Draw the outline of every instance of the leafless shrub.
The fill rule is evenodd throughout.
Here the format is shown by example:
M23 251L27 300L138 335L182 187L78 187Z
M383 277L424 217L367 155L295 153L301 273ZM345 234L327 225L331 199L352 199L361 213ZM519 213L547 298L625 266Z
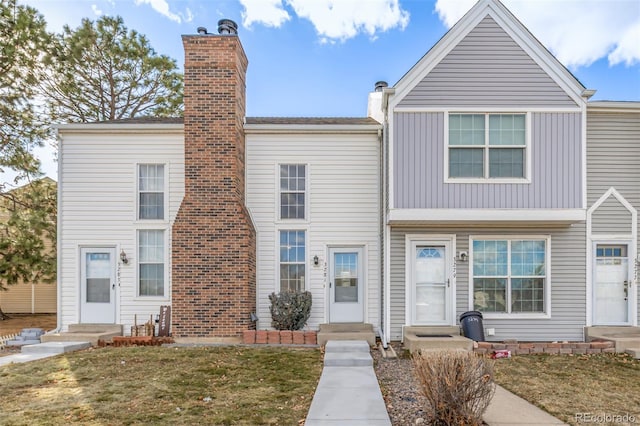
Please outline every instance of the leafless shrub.
M444 352L427 352L413 355L412 359L416 373L420 383L421 389L429 404L425 411L430 416L429 423L438 426L473 426L482 424L482 416L489 404L495 391L493 368L493 362L469 352L442 351Z

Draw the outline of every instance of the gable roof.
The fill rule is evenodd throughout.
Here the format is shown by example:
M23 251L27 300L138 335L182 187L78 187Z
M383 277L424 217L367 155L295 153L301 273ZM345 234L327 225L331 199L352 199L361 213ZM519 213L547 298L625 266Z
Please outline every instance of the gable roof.
M585 103L584 94L585 88L576 77L549 52L509 10L497 0L480 0L399 80L393 88L387 90L396 92L390 101L394 107L400 102L468 35L484 20L489 17L539 66L578 106Z

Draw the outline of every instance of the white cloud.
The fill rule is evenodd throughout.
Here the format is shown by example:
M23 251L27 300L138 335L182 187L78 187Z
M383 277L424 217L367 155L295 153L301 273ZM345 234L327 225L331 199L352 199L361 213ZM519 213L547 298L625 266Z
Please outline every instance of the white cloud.
M281 0L239 0L245 10L242 13L243 25L248 28L254 23L258 23L270 27L278 28L285 22L290 20L290 16L284 8Z
M100 16L103 15L103 11L99 9L97 5L92 3L91 8L93 12L96 16Z
M607 57L611 65L622 63L629 65L640 63L640 3L636 0L502 0L506 7L565 65L572 68L589 65L601 58ZM469 9L475 4L475 0L436 0L436 11L441 20L446 26L451 27Z
M182 23L182 17L178 14L171 12L169 5L167 0L134 0L136 5L147 4L151 6L154 10L169 19L178 23Z
M409 13L401 8L398 0L368 0L365 4L360 0L284 0L299 18L307 19L313 24L322 42L332 43L338 40L342 41L356 36L362 32L374 38L378 32L383 32L397 27L404 29L409 21ZM278 27L291 18L285 7L282 0L240 0L245 9L243 13L243 24L247 27L255 22L274 27Z

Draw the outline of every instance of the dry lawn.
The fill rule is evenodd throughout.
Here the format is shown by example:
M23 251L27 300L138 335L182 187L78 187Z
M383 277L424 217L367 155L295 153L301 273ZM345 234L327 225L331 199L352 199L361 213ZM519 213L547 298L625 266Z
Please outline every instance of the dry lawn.
M55 329L57 325L57 318L56 314L7 314L11 318L3 320L0 320L0 336L18 333L25 328L41 328L46 331L49 331Z
M563 421L573 425L582 424L575 418L578 413L590 413L594 415L632 415L640 424L640 361L623 354L601 354L603 355L578 356L528 355L499 360L495 364L495 376L498 383L507 389L540 407Z
M91 425L114 424L165 424L169 425L196 424L245 424L249 425L266 424L295 425L306 417L322 369L321 352L316 349L221 347L179 348L149 347L93 349L24 364L16 364L0 367L0 380L2 391L0 402L1 424L22 425L45 424L76 424Z

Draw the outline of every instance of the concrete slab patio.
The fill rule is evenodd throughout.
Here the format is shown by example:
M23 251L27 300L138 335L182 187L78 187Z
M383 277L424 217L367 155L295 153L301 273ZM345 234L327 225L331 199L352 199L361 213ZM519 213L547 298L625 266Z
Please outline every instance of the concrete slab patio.
M88 348L92 346L90 342L77 342L50 342L24 346L21 348L21 353L0 357L0 366L2 366L14 363L22 363L50 357L65 353Z

